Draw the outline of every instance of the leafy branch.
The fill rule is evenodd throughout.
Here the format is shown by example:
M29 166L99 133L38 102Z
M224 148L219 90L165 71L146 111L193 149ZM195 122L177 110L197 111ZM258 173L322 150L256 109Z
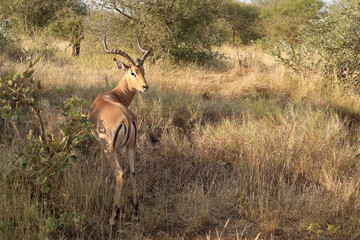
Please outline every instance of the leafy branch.
M41 85L40 80L36 81L33 76L33 68L38 62L41 58L40 54L33 62L28 54L28 49L22 49L27 56L28 62L28 66L26 70L21 73L14 70L10 70L8 76L4 78L0 78L0 114L2 118L11 123L15 130L18 136L21 138L20 134L16 126L16 121L18 120L21 113L24 107L29 108L33 111L35 115L37 120L40 133L40 138L45 141L45 130L43 121L41 115L41 109L38 103L38 98L42 95L44 91Z

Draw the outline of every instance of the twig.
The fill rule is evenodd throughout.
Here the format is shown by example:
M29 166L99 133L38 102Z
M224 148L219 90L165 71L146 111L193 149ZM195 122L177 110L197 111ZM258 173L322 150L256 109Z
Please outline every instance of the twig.
M16 133L20 140L21 142L22 140L22 139L17 127L14 121L11 121L11 123Z
M130 19L135 20L139 20L129 15L117 8L116 3L114 3L113 9L115 10L124 16Z
M40 113L40 109L36 107L32 106L33 109L38 120L40 130L40 134L42 141L46 140L45 137L45 133L44 126Z

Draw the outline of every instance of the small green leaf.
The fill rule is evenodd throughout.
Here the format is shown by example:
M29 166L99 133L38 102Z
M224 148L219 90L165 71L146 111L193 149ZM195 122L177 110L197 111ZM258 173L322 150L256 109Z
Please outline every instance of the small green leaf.
M22 110L22 106L19 106L16 110L16 115L20 115L20 114Z
M65 136L66 134L63 129L60 129L60 134L61 132L62 136Z
M30 78L34 72L34 70L30 70L32 71L27 72L27 76L25 77Z
M7 229L7 226L6 225L1 219L0 224L0 228L1 232L5 233Z
M58 88L55 90L58 95L60 96L64 95L64 90L62 88Z
M15 80L19 78L23 77L23 74L19 73L15 73L12 77L12 80Z
M43 184L46 183L48 179L47 175L43 175L41 178L41 183L39 184Z
M69 111L71 106L69 105L68 105L64 107L64 112L68 112Z
M11 121L12 113L11 115L11 111L10 113L4 113L4 115L8 121Z
M42 89L41 83L40 80L39 80L36 85L38 89Z
M69 168L70 164L68 163L64 163L64 164L60 166L60 171L63 172L64 172Z
M33 63L34 66L41 58L41 55L39 54Z

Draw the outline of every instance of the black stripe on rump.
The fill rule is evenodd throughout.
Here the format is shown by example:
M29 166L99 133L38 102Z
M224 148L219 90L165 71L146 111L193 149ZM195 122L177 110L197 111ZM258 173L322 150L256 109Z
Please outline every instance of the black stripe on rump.
M127 135L127 139L126 140L122 146L124 146L128 143L130 135L130 130L129 130ZM130 129L132 128L130 127L129 127Z
M120 125L117 130L115 134L113 144L113 148L115 148L115 144L118 134L120 130L123 125L123 124L120 124ZM124 124L125 129L125 134L126 132L126 127Z
M135 122L132 122L134 127L135 127L135 136L134 147L136 145L137 135L137 128Z

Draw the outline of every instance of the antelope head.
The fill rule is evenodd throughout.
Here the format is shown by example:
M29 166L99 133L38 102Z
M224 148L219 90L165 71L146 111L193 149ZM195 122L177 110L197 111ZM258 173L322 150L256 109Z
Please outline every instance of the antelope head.
M107 49L106 40L106 33L104 36L104 51L109 54L116 54L121 56L125 58L130 64L128 65L114 58L114 62L118 69L125 71L126 80L128 81L129 87L137 90L142 92L146 92L149 87L145 79L145 74L143 64L145 60L152 50L151 48L148 50L144 50L141 45L137 36L137 44L143 54L142 58L137 58L135 62L132 59L128 54L123 51L114 49L112 50Z

